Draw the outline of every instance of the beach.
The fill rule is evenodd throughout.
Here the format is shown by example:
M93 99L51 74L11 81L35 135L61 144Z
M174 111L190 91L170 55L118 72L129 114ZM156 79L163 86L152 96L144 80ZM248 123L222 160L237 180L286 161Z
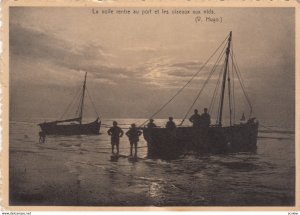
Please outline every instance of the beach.
M9 202L11 206L23 205L46 206L293 206L295 201L295 163L294 140L293 135L275 133L267 135L273 138L258 138L258 148L256 153L236 153L215 155L211 154L185 154L173 160L147 159L147 145L142 135L140 138L137 163L128 159L129 151L129 143L126 137L121 137L120 150L121 157L115 162L111 161L110 137L106 134L107 128L103 125L100 135L82 136L46 136L46 143L38 143L38 128L36 123L10 122L9 165ZM120 121L125 130L134 119L121 119ZM111 125L112 119L104 120L104 124ZM286 138L282 139L283 134Z

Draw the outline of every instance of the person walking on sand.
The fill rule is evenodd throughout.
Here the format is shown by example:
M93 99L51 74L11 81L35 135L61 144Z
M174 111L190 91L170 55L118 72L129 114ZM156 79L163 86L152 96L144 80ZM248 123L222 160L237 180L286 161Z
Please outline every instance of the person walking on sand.
M112 136L111 137L112 153L112 154L116 154L114 152L114 146L116 146L117 152L117 156L119 153L119 147L120 137L122 137L124 133L122 129L121 128L117 126L117 122L115 121L113 121L113 127L112 127L107 131L108 135Z
M44 143L45 141L46 135L45 131L40 131L39 134L39 143Z
M129 129L126 133L127 137L128 136L130 144L130 156L132 156L133 146L133 144L135 148L135 152L134 157L137 157L137 144L138 146L139 137L142 133L136 126L135 124L131 124L131 128L129 128Z

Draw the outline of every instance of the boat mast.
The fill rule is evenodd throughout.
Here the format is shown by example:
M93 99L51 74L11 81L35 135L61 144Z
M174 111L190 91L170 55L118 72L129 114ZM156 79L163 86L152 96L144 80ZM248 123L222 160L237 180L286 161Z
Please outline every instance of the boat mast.
M87 73L86 71L85 76L83 87L83 90L81 98L80 115L79 114L80 120L80 124L82 124L83 109L84 103L85 91L86 85L86 81Z
M232 31L230 31L230 34L228 40L228 44L226 52L225 66L223 76L222 85L221 100L219 116L218 118L219 126L222 126L222 116L223 108L224 94L225 90L226 80L228 65L229 56L230 52L230 48L232 33Z

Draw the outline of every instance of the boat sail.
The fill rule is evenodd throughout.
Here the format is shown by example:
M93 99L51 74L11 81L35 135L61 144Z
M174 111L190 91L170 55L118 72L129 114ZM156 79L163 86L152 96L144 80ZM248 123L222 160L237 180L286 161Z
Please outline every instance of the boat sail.
M234 63L234 57L231 44L232 38L232 31L230 33L219 47L214 53L215 54L222 44L225 44L222 52L221 52L215 65L198 94L192 105L179 126L174 129L172 129L157 127L151 128L143 127L143 134L148 146L148 157L156 157L171 158L185 152L191 151L209 153L219 153L243 151L255 151L257 147L257 138L259 122L252 115L252 106L241 79L240 75L237 71L237 67ZM182 125L188 114L197 101L205 86L211 77L221 59L224 59L223 67L220 71L219 77L217 85L221 84L220 88L220 97L216 124L210 124L209 126L199 127L182 126ZM229 69L235 70L236 74L244 93L250 107L250 112L248 120L235 124L232 119L233 118L232 113L235 107L233 107L234 99L233 95L234 91L234 86L229 82L234 72L229 73ZM228 126L223 126L223 110L226 85L228 90L230 122ZM178 95L196 76L211 58L211 56L197 73L178 92L154 114L149 118L153 118L158 113ZM214 90L212 101L215 103L216 94L216 90ZM229 67L229 63L234 64ZM146 121L141 127L147 122Z
M46 122L38 124L43 132L47 135L80 135L99 134L100 126L101 126L101 122L98 115L95 121L85 124L82 123L84 106L84 102L86 91L86 85L87 73L85 73L85 75L82 90L80 97L78 111L79 109L79 116L75 118L54 121L50 122Z

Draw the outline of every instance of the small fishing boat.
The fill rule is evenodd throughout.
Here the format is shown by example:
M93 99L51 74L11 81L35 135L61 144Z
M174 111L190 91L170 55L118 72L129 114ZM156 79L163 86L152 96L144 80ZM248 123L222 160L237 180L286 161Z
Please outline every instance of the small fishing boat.
M191 79L166 103L154 114L149 118L152 118L171 102L197 75L206 65L215 53L223 46L223 50L220 54L213 68L209 74L193 103L179 125L173 129L158 127L151 128L143 127L146 122L141 126L143 130L143 134L148 146L148 157L154 157L171 158L180 154L191 151L195 152L216 153L220 153L238 151L255 151L257 147L257 139L259 122L252 115L252 106L250 102L249 97L245 90L239 70L235 62L231 45L232 37L232 31L210 58L204 64L197 73L193 75ZM215 90L212 94L212 100L214 105L219 91L218 110L217 108L216 124L211 124L208 126L197 127L183 126L183 123L210 79L220 64L221 59L224 59L219 75L218 81ZM234 86L231 82L231 78L239 81L241 87L248 103L250 107L250 113L248 119L244 119L237 124L233 118L233 112L235 111ZM223 116L224 96L227 85L230 122L226 126L222 124ZM211 104L208 112L212 110ZM233 77L234 73L237 76Z
M43 132L47 135L82 135L99 134L101 123L99 116L92 122L86 124L82 123L83 119L84 102L86 90L86 83L87 73L85 73L84 81L81 93L80 94L79 105L77 109L79 113L79 116L75 118L60 120L50 122L46 122L38 124ZM69 107L69 105L67 109L68 111Z

